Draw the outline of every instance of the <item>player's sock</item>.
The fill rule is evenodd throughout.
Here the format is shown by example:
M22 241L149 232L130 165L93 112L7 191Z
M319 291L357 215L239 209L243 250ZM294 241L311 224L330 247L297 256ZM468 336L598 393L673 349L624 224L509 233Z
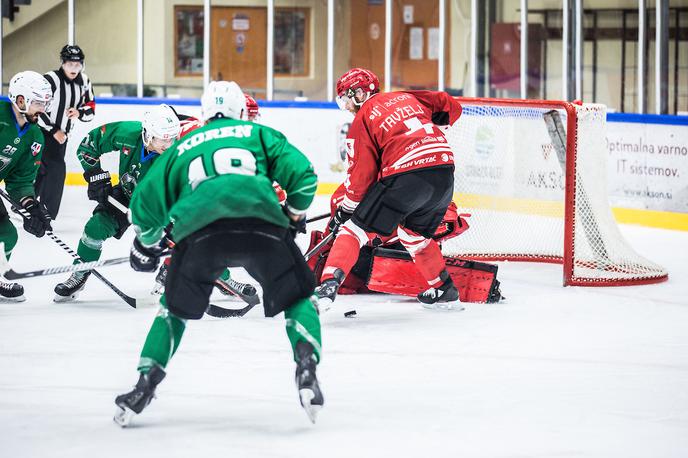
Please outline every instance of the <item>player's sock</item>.
M334 274L336 270L341 270L346 278L358 259L361 245L357 237L347 232L345 226L337 237L328 255L326 263L323 269L323 273L320 280L322 284L325 280L334 278Z
M145 373L153 367L158 366L165 368L177 349L185 329L186 321L176 316L168 310L164 304L165 296L161 296L161 307L149 331L141 353L138 370Z
M113 419L117 423L123 427L128 426L133 416L141 413L146 406L150 404L155 395L155 390L157 386L164 378L166 374L164 370L159 366L154 366L147 372L141 372L138 381L133 390L129 392L116 397L115 402L118 408Z
M318 361L320 360L321 344L321 328L315 303L315 296L310 296L312 297L299 299L285 310L286 329L294 354L294 360L298 362L298 358L296 350L298 342L303 341L309 342L313 346L316 357Z
M84 289L87 280L91 274L91 272L85 271L79 271L71 274L69 278L63 282L57 284L54 289L55 294L54 299L55 302L65 302L73 300L77 298L79 293Z

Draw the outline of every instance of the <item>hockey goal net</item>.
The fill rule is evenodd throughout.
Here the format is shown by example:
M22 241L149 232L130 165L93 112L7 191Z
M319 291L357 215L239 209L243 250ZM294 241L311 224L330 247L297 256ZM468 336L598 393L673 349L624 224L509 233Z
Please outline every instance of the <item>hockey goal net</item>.
M564 285L610 286L661 282L667 279L668 273L664 268L642 257L624 240L612 214L607 195L606 107L599 105L576 105L564 102L524 100L458 98L464 108L461 118L449 131L447 136L455 151L455 200L461 212L470 213L470 229L443 246L444 255L470 259L554 262L563 264Z

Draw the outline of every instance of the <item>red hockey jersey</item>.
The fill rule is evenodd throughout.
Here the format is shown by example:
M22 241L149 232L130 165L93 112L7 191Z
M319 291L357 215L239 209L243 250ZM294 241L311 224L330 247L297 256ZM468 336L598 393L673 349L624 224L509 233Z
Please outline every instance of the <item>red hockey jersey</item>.
M356 115L349 129L346 141L348 164L347 178L345 182L346 194L341 206L352 212L363 198L370 186L380 179L393 175L428 168L453 166L454 162L453 153L443 133L437 126L454 124L461 115L461 105L447 93L434 91L406 91L382 93L373 96L365 102Z

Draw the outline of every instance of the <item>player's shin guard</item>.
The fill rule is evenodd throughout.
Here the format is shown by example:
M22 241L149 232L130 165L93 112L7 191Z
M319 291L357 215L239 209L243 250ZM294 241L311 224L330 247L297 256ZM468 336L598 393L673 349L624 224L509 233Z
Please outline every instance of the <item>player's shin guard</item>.
M145 373L155 366L159 366L165 368L177 349L185 330L186 321L176 316L168 310L164 302L166 296L162 295L160 309L150 329L143 347L138 367L139 372Z

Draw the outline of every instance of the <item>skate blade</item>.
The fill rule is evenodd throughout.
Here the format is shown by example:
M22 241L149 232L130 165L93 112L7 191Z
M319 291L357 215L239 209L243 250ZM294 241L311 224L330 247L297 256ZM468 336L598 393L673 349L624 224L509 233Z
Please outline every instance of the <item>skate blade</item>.
M24 295L19 295L21 296L14 297L10 297L0 296L0 302L5 303L9 303L24 302L26 299Z
M317 301L317 308L319 313L323 313L327 312L331 309L333 305L333 301L330 298L326 297L322 297L324 298L319 298Z
M299 394L301 403L311 423L315 424L316 422L317 416L322 407L321 405L314 405L310 403L315 396L311 389L300 389Z
M130 423L133 418L136 414L130 408L118 406L118 409L113 417L113 421L123 428L127 427Z
M459 301L455 301L453 302L449 302L437 303L431 304L421 303L422 307L429 310L433 310L448 311L457 312L465 310L465 306Z
M55 295L53 299L54 302L58 303L62 303L75 301L78 297L79 296L79 292L77 292L73 294L68 296L63 296L56 294Z

